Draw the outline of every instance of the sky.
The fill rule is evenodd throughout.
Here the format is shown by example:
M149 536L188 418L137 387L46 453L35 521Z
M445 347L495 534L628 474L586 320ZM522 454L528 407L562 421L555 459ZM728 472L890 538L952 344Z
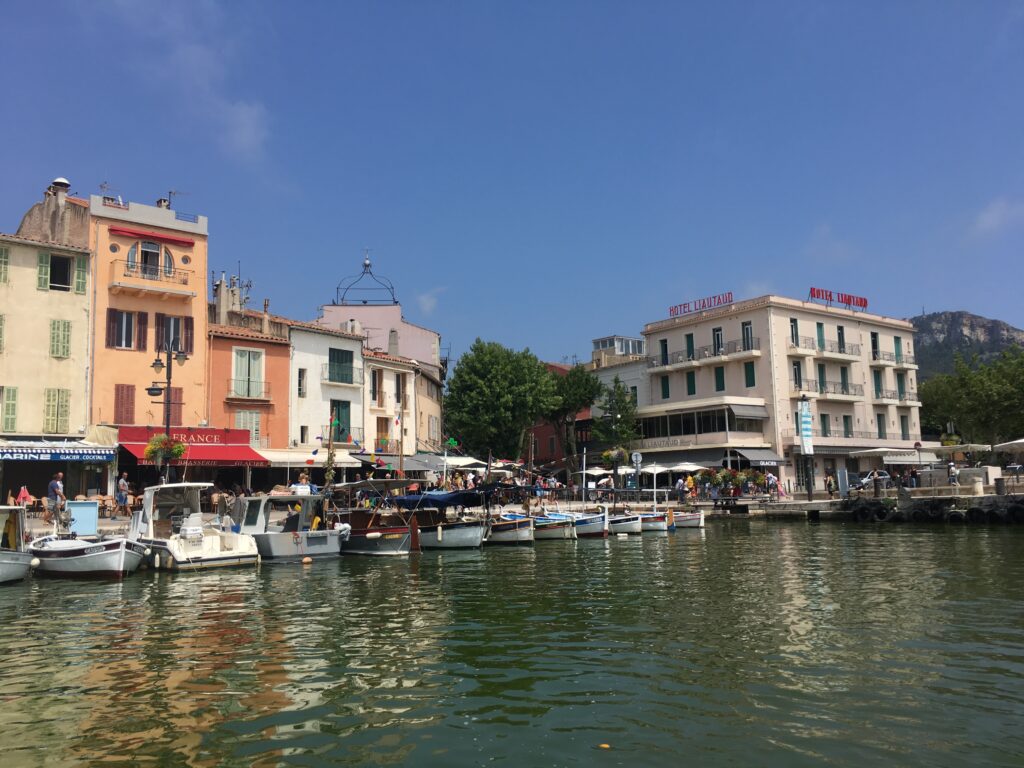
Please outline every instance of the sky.
M205 0L24 3L0 0L7 31L0 53L3 99L0 231L11 233L53 177L65 176L79 195L99 194L101 182L125 199L150 204L173 188L175 209L209 216L211 272L239 273L253 284L250 306L311 320L370 251L374 272L392 281L407 320L437 330L450 357L463 354L477 337L556 361L589 360L592 338L640 334L644 324L668 317L669 306L730 290L738 300L770 293L805 299L813 286L865 296L871 311L896 317L964 309L1024 328L1024 98L1024 2L601 2L224 2Z

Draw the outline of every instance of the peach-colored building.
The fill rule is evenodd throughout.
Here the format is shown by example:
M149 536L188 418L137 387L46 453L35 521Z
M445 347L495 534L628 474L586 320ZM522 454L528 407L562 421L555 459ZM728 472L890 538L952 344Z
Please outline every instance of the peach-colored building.
M269 313L269 305L265 303L263 312L245 310L238 300L238 289L234 282L230 285L222 279L214 286L214 301L209 307L209 420L211 426L249 430L253 447L286 448L289 443L289 385L291 352L288 322Z
M122 202L117 198L92 195L90 199L90 246L93 252L94 318L94 342L90 369L91 393L90 422L102 425L164 425L164 407L159 397L150 397L145 389L153 383L166 384L166 372L158 373L151 367L156 356L166 359L165 350L182 351L188 360L173 363L171 390L171 421L174 426L203 426L210 420L206 387L207 363L207 218L172 210L167 200L158 200L155 206Z

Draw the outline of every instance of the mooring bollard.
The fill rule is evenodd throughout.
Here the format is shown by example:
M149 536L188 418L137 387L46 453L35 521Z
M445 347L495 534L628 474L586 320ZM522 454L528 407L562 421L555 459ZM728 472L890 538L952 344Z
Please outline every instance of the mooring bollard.
M996 495L1002 496L1006 495L1006 479L1001 477L994 480L995 491Z
M882 479L877 477L873 481L873 496L876 498L880 498L882 495Z

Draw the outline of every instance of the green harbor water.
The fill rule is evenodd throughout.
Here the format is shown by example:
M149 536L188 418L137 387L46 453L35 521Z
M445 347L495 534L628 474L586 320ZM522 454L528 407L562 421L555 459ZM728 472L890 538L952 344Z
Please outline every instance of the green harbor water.
M0 589L0 726L3 766L133 765L180 766L319 765L700 766L1024 765L1024 532L1022 528L769 523L757 520L710 524L706 530L619 540L539 543L533 548L431 553L404 559L345 558L338 561L181 575L140 573L120 583L33 581Z

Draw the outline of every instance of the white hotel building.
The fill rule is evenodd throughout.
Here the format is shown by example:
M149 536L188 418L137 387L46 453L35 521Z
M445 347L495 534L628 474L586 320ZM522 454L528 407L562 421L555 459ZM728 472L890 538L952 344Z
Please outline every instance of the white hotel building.
M607 384L616 375L635 390L643 437L633 445L649 460L666 466L686 460L713 466L770 468L792 487L803 487L805 471L798 428L801 397L809 398L815 428L813 437L815 485L821 489L826 471L863 469L879 461L854 458L851 453L867 449L911 450L920 438L920 405L916 390L917 368L913 353L913 327L909 322L839 307L767 295L688 314L673 307L674 316L647 324L642 331L647 359L618 362L595 371Z

